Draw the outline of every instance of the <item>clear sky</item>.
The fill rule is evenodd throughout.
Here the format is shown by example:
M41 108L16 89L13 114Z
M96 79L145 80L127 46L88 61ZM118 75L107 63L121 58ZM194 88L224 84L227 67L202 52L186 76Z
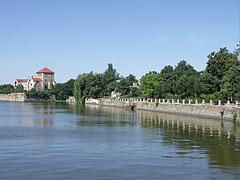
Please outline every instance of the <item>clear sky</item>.
M231 52L235 50L239 39L239 0L0 0L0 84L11 83L17 78L25 78L29 75L35 75L35 72L46 66L56 72L56 82L65 82L71 78L76 78L78 74L91 71L102 72L107 68L107 63L112 63L119 73L124 76L134 74L139 78L151 70L159 71L166 65L174 66L181 60L185 60L198 70L202 70L206 67L207 55L213 51L218 51L220 47L227 47Z

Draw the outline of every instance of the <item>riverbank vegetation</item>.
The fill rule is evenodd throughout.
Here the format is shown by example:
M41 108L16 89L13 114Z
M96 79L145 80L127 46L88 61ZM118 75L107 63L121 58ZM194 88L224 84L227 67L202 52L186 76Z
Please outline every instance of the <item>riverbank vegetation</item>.
M56 99L60 101L74 95L77 101L84 102L85 98L94 98L111 97L111 92L117 93L123 98L137 97L144 98L154 98L177 99L203 99L207 101L212 100L215 102L220 99L220 100L225 101L229 100L231 101L240 100L240 62L238 58L238 51L230 52L225 48L220 48L219 52L212 52L207 56L208 58L207 64L205 69L201 71L198 71L184 60L181 60L175 67L168 65L158 71L150 71L144 75L139 80L132 74L126 77L121 76L113 66L112 64L108 64L107 69L102 73L97 73L91 72L78 75L76 80L72 79L65 83L59 83L49 91L39 92L27 92L28 96L42 96L45 98L50 97L50 95L55 95ZM15 89L12 85L0 85L0 93L5 94L15 92L24 92L22 87L20 86Z
M233 101L240 99L240 62L238 59L238 55L237 51L232 53L227 50L227 48L220 48L219 52L213 52L208 55L207 65L205 70L199 72L194 69L194 67L189 64L184 60L180 61L175 67L168 65L158 72L154 71L150 71L146 74L142 76L139 82L134 75L131 74L127 77L120 77L116 69L113 68L112 64L108 64L108 69L102 74L95 74L92 72L79 75L75 82L74 90L76 99L79 101L83 101L87 97L98 98L111 95L110 93L115 90L117 93L121 93L121 96L126 97L156 98L175 99L203 99L208 101L211 99L215 102L220 99L224 101L230 100ZM132 83L139 83L139 87L131 87Z

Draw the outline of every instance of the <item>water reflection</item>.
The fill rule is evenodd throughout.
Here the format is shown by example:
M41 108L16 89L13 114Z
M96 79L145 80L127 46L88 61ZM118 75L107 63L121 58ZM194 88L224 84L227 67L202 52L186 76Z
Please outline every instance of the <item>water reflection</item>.
M130 112L120 108L92 106L87 105L85 108L77 107L73 107L76 114L95 117L95 116L106 117L115 117L113 118L108 118L85 120L80 120L76 123L81 126L94 126L98 125L110 127L133 126L139 125L142 128L151 129L153 134L152 141L169 145L174 145L178 150L175 152L176 156L171 156L167 158L205 158L200 155L207 155L210 168L219 168L223 171L230 171L238 177L240 162L240 146L239 141L240 136L239 127L231 122L222 120L180 115L142 111ZM199 154L195 156L188 156L193 153ZM159 135L161 139L155 137L154 135ZM146 139L149 143L152 140Z
M142 128L151 128L155 129L157 128L166 129L171 129L175 132L185 131L189 133L189 134L194 133L196 134L201 133L202 136L225 136L228 138L234 138L235 141L239 141L240 133L239 126L234 124L230 121L223 120L219 119L212 119L193 116L177 115L175 114L161 113L145 111L128 111L124 109L120 108L107 107L103 106L88 105L84 106L78 105L69 105L70 112L80 115L84 117L93 117L91 118L85 118L79 119L78 125L94 125L94 123L109 126L109 125L120 126L128 124L129 125L141 125Z
M47 179L58 179L59 175L63 179L77 179L85 173L86 177L90 179L98 179L99 176L103 179L109 179L109 173L113 179L157 179L160 177L165 177L162 179L179 179L179 174L188 179L239 179L240 159L239 126L234 125L231 121L216 120L205 118L144 111L127 111L121 108L94 106L69 105L64 103L0 103L0 141L2 146L0 146L0 179L11 179L11 175L19 177L19 172L23 172L21 179ZM51 172L45 176L41 173L36 178L36 172ZM25 163L29 168L24 168ZM18 164L16 167L16 158Z
M54 103L33 103L29 102L31 103L19 103L15 105L13 109L16 114L18 115L18 118L15 119L14 122L16 125L33 126L53 126L54 124L53 116L52 115L56 113L56 108Z

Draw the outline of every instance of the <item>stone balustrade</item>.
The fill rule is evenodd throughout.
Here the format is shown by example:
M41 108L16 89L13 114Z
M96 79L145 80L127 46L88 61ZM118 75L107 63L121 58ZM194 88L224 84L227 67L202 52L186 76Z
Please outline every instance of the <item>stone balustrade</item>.
M226 103L222 103L221 99L220 101L219 99L217 103L212 102L214 101L212 100L211 100L208 102L207 102L204 100L203 99L200 103L198 100L199 99L192 100L194 99L187 99L189 100L182 99L180 102L180 99L166 99L155 99L147 98L149 99L132 98L117 98L113 99L105 99L109 101L114 101L127 102L132 101L136 103L152 103L157 104L155 103L162 104L178 104L195 105L206 105L215 106L213 105L222 106L239 106L239 102L237 101L234 103L230 103L229 99Z

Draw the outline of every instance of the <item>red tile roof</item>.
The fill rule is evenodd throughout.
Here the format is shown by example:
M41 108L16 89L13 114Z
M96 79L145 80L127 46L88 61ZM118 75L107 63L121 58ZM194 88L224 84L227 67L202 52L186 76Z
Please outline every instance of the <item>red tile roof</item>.
M31 78L35 81L41 82L43 80L39 78Z
M45 68L42 69L37 72L38 73L45 73L54 74L56 72L54 72L49 69L45 67Z
M27 82L28 79L15 79L19 82Z
M15 79L19 82L26 82L30 79ZM32 77L33 81L41 82L43 80L40 78L33 78Z

